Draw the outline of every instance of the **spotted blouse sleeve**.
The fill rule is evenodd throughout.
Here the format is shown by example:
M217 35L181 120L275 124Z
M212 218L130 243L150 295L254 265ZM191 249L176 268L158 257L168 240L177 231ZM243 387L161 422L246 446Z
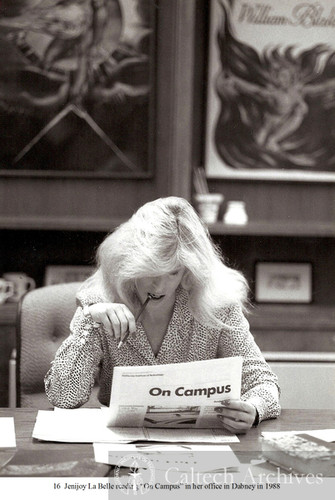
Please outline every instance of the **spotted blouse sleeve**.
M76 311L70 325L70 333L69 337L65 339L57 351L54 359L44 381L46 394L51 404L57 407L66 408L76 408L88 401L95 382L95 377L97 373L102 356L102 350L99 329L94 329L92 319L84 316L82 305Z
M280 413L279 396L280 391L277 377L266 362L251 333L250 334L249 323L238 306L232 306L229 310L224 320L225 326L220 336L218 354L220 357L235 356L243 356L242 374L241 397L242 401L247 401L254 405L257 409L259 422L265 419L278 417Z

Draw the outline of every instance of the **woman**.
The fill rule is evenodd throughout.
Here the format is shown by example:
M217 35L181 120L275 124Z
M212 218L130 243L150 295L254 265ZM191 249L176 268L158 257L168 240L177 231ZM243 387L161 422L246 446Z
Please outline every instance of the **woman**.
M167 197L145 204L125 223L108 236L100 246L97 254L98 270L78 293L79 306L71 323L71 334L60 347L51 368L45 378L46 393L51 403L57 406L70 408L80 406L88 400L98 371L100 388L99 399L102 404L109 404L113 371L113 366L166 364L235 356L243 356L241 400L228 400L217 412L223 426L234 433L243 433L263 419L277 417L279 413L277 378L266 363L251 335L248 324L242 312L247 299L247 284L242 275L224 264L219 252L212 243L207 230L187 200L175 197ZM151 297L139 320L135 320L147 296Z

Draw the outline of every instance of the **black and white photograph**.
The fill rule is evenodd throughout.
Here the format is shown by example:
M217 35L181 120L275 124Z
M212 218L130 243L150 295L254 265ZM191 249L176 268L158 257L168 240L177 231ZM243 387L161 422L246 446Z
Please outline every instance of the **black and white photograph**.
M174 407L148 406L144 420L147 427L172 427L174 428L183 427L187 428L195 426L198 417L200 413L200 407L195 406L187 407L188 406Z
M14 0L0 1L0 498L73 499L172 498L286 498L292 495L329 499L333 497L335 468L335 0Z
M258 262L255 267L255 299L257 302L272 303L310 303L312 300L312 266L308 263L296 263Z

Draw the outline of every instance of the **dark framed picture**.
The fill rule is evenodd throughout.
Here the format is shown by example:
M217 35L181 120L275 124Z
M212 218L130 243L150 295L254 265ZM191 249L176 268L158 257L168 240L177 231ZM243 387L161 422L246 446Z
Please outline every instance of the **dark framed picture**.
M154 37L155 13L154 3L149 0L47 0L1 0L0 5L0 120L1 127L0 148L0 175L22 176L146 178L152 175L155 82L154 77L155 42Z
M219 178L335 182L335 144L333 139L335 130L334 96L335 80L335 44L333 20L335 0L320 0L316 3L287 0L268 0L264 3L251 0L211 0L211 12L207 95L206 172L208 177Z
M282 262L257 262L255 266L255 300L259 303L284 303L307 304L312 302L312 263Z

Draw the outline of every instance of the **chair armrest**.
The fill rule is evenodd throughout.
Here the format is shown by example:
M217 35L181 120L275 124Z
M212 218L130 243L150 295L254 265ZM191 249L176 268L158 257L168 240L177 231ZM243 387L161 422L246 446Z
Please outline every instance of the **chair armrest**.
M16 408L16 357L17 353L15 348L11 351L11 355L9 361L9 379L8 400L8 404L9 408Z

